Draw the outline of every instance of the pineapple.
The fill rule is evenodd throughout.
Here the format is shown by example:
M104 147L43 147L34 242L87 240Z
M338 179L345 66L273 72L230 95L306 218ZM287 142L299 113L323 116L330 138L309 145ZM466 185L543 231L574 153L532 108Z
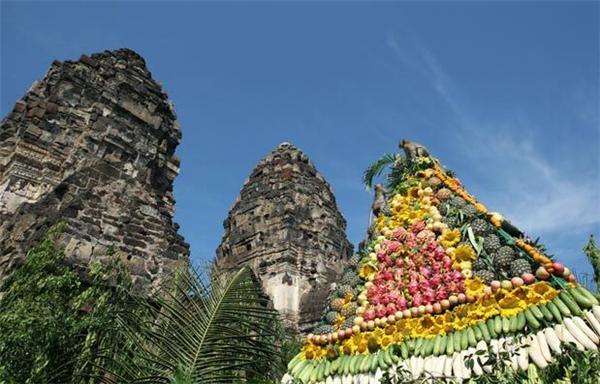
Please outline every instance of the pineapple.
M359 265L361 258L361 256L357 253L356 253L350 258L349 263L351 267L356 267Z
M336 292L338 296L339 297L343 298L349 294L352 295L354 294L353 288L347 285L342 285L338 288L337 288Z
M332 326L327 324L323 324L316 327L313 332L316 335L326 335L332 333L334 330Z
M491 233L493 229L491 225L486 221L482 219L478 218L471 222L471 227L475 236L484 236L489 233Z
M455 196L450 199L450 204L455 207L460 208L464 207L466 205L466 201L462 198L458 196Z
M356 313L357 305L356 303L352 302L343 307L341 311L341 314L346 317L348 317L353 315Z
M479 257L473 262L472 266L475 271L479 270L483 270L486 269L487 265L487 263L485 259L481 257Z
M513 261L515 252L513 248L509 246L501 246L498 250L494 256L494 261L497 265L503 269L508 269Z
M532 273L532 269L530 264L527 260L523 259L517 259L512 262L512 263L510 267L510 271L513 276L521 276L525 273Z
M475 276L479 278L486 284L490 284L492 280L496 279L495 278L495 274L492 272L488 270L480 270L475 272Z
M477 209L474 206L470 204L466 204L465 206L461 208L461 209L465 216L470 217L476 216L478 212L477 213Z
M448 189L446 188L442 188L436 193L436 197L440 200L444 200L448 199L452 196L452 192Z
M483 245L485 250L492 254L496 253L501 247L501 245L500 240L498 236L494 234L490 234L486 236L485 237Z
M458 217L454 216L446 216L442 218L442 221L447 224L449 228L454 228L458 227L460 223Z
M339 313L335 311L330 311L326 314L325 319L329 324L334 324L339 315Z
M352 270L348 270L343 276L341 280L341 284L343 285L350 286L354 286L358 284L360 280L360 278L356 272Z
M341 329L345 329L352 328L355 316L350 316L346 318L346 319L340 328Z
M330 308L334 311L340 311L345 303L344 299L340 298L336 298L332 300L330 304Z

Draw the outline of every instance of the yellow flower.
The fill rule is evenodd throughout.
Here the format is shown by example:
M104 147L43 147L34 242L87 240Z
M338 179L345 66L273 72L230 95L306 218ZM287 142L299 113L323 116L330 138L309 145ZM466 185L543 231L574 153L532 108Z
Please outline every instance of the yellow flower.
M505 295L498 303L500 307L501 314L504 316L510 316L515 315L522 311L526 306L525 302L522 301L511 292Z
M336 329L340 329L343 324L345 320L345 317L341 315L338 315L334 323L335 330Z
M441 244L446 248L450 247L456 244L460 241L460 231L457 229L452 229L454 230L449 230L444 233L441 237Z
M470 245L462 244L457 246L452 255L455 260L459 262L470 261L474 260L476 258L476 254L474 250Z
M368 262L364 264L360 267L359 274L363 279L367 279L370 277L369 276L373 275L377 272L377 268L373 265Z
M484 287L485 289L485 284L478 278L477 277L472 279L468 279L465 281L466 293L473 296L477 296L483 293Z
M304 359L308 359L310 360L314 359L316 360L320 359L325 356L327 352L325 348L322 348L322 347L312 343L308 343L303 346L302 351L302 352Z

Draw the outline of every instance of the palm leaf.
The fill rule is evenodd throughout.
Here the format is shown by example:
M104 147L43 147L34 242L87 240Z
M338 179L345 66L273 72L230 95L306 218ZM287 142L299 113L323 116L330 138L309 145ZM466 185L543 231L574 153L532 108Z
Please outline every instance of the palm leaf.
M157 299L158 305L149 305L154 316L141 318L123 318L128 330L124 336L129 339L134 347L130 356L121 356L118 371L111 374L111 380L104 378L105 382L190 384L201 383L205 384L230 383L268 378L275 379L285 371L284 363L279 356L279 343L282 337L278 313L268 306L268 298L263 294L260 284L250 269L243 268L232 276L212 277L210 280L194 271L182 273L175 279L172 289L161 292Z
M387 153L377 160L366 169L363 175L363 182L367 189L368 190L372 188L374 178L380 175L386 167L393 164L396 160L396 155Z

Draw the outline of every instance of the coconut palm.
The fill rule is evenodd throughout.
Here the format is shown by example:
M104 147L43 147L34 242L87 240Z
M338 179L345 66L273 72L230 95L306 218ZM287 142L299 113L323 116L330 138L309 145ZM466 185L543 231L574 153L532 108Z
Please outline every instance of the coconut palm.
M213 275L209 279L195 271L180 273L170 285L170 289L159 293L152 302L146 304L147 316L139 316L139 312L123 318L126 331L124 336L129 340L132 347L128 353L111 358L110 367L118 367L102 374L102 383L167 383L172 384L254 383L274 381L284 373L284 363L280 357L279 349L282 335L278 313L270 307L258 281L250 269L244 268L232 275Z

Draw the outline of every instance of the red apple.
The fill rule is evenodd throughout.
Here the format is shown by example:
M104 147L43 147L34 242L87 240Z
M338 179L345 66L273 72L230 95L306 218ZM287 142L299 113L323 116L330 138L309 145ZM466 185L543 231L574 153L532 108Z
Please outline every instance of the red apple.
M562 263L556 262L552 263L552 264L554 271L555 274L559 276L563 276L565 271L565 267Z

